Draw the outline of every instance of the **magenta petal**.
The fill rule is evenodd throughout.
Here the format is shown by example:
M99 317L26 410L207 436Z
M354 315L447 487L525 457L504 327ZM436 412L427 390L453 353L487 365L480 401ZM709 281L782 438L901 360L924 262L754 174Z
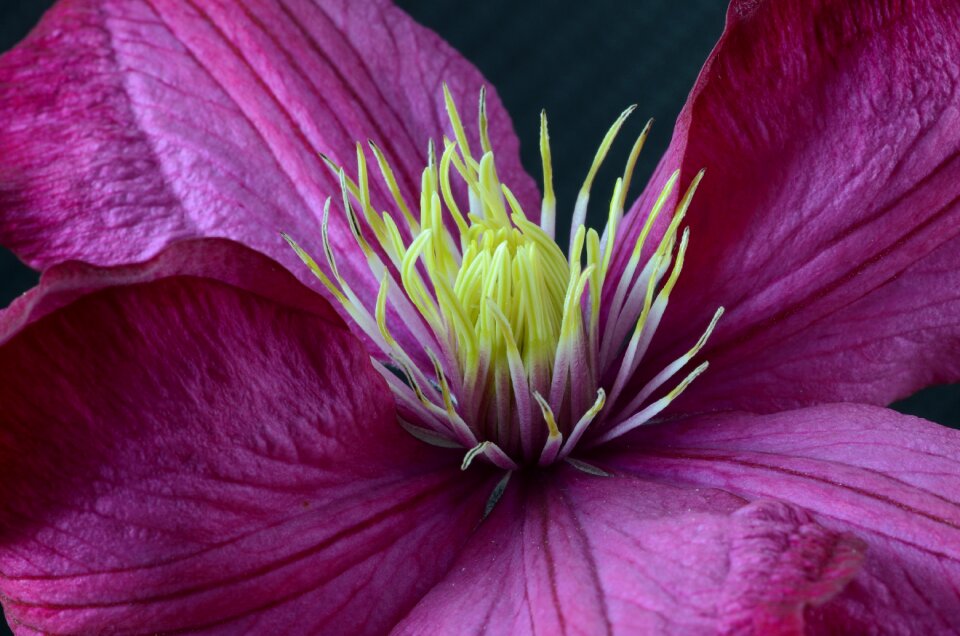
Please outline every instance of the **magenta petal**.
M717 305L728 310L703 355L712 362L710 372L684 395L688 411L727 407L769 411L832 400L886 404L931 381L960 379L960 362L953 352L960 343L960 238L960 110L960 84L953 61L960 58L960 11L937 1L734 1L723 37L707 62L679 120L672 145L644 199L677 167L684 185L702 168L708 170L690 210L691 248L660 332L669 334L653 344L665 363L675 351L692 346ZM634 215L628 235L635 235L642 215Z
M396 634L448 633L523 634L683 634L732 633L795 633L787 630L802 623L803 609L835 595L856 571L862 558L860 541L822 528L805 513L788 505L769 501L747 504L743 499L720 490L674 486L625 475L605 479L566 469L538 483L518 483L483 526L448 574L395 630Z
M0 345L12 338L24 327L86 295L106 287L134 285L175 276L192 276L212 279L263 297L279 304L306 311L330 323L331 327L344 327L343 322L328 302L298 281L286 270L273 260L240 244L224 239L196 239L178 242L144 264L107 268L76 262L63 263L44 272L39 285L18 298L7 308L0 311Z
M852 533L868 544L863 569L839 596L807 616L815 633L867 633L881 625L890 633L928 634L960 632L960 588L960 499L960 432L873 406L834 405L769 415L724 414L640 429L631 439L631 451L618 450L610 456L609 466L643 478L686 483L696 487L719 488L750 498L774 498L810 511L821 524L834 531Z
M31 311L29 324L0 347L0 472L5 491L0 510L0 590L6 615L18 629L58 633L152 633L202 629L215 633L381 633L402 616L444 571L479 518L487 492L482 473L460 474L456 459L416 441L396 425L392 397L358 341L348 333L321 300L318 313L300 301L290 275L276 268L272 288L288 296L278 303L264 285L273 275L252 268L266 258L221 241L210 254L201 252L207 243L181 244L152 263L157 280L128 268L123 276L101 269L101 282L117 284L64 304L36 297L49 289L52 297L68 293L69 266L51 271L30 303L10 310ZM202 278L203 262L213 266L217 280ZM94 286L89 277L72 279L77 289ZM238 279L243 271L252 273L250 286ZM184 265L175 277L177 254Z
M0 241L38 269L72 258L103 265L143 260L177 238L223 236L242 242L309 276L278 233L283 230L320 255L318 219L327 196L339 197L339 184L316 155L322 151L356 175L355 143L374 139L393 163L400 186L409 203L416 204L429 139L451 134L439 85L448 82L466 121L475 123L481 74L435 34L417 24L388 1L283 0L236 3L169 0L79 0L59 3L24 42L0 60L0 203ZM520 166L517 142L508 116L493 91L488 91L490 127L500 173L532 211L537 188ZM342 213L334 213L332 242L348 250L353 247ZM372 194L377 210L396 208L378 179ZM340 266L349 276L351 264L343 257Z

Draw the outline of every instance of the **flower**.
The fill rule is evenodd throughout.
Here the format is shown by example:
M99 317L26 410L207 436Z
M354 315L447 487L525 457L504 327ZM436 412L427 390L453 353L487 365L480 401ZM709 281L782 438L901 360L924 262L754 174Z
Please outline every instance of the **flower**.
M559 258L541 239L550 233L550 189L542 199L520 167L507 116L492 92L485 107L470 107L483 82L466 61L387 2L282 1L257 3L78 0L57 5L28 39L0 61L1 241L44 272L40 285L0 315L0 444L6 496L0 510L0 590L7 617L18 630L63 633L201 631L229 633L565 633L943 633L957 630L960 443L956 432L879 407L926 384L958 378L956 69L958 12L934 2L742 1L731 4L727 26L680 116L672 144L646 190L621 220L625 185L614 191L608 239L583 231L587 260ZM554 283L526 294L547 315L581 321L571 337L480 287L532 284L529 268L542 267L583 285L581 314ZM610 309L635 296L642 311L670 284L658 327L636 366L615 354L623 323ZM659 417L607 441L621 411L665 394L675 398ZM709 359L710 369L679 393L644 386L679 359L676 377L690 377L685 354L700 345L692 369ZM321 168L315 151L345 167L366 137L383 179L366 179L366 150L355 173ZM308 262L322 254L319 284L277 233L284 229ZM486 365L495 380L475 396L463 380ZM548 359L571 341L584 353L567 355L573 374ZM471 211L492 209L491 216L456 219L451 203L469 201ZM570 400L539 390L564 374ZM326 198L343 190L343 214L323 213ZM419 206L429 212L406 230L402 208ZM432 137L439 144L424 173L420 158ZM449 311L468 304L472 312L455 325ZM564 447L589 412L581 443ZM327 301L343 299L349 323ZM434 289L417 298L417 275ZM710 334L717 308L727 312Z

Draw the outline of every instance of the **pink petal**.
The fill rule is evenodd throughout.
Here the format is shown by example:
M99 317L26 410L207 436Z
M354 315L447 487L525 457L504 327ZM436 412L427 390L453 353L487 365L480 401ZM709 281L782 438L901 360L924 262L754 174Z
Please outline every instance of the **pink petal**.
M133 285L175 276L196 276L212 279L263 297L277 303L314 314L335 329L346 326L327 301L299 282L286 270L273 260L230 240L222 239L194 239L178 242L144 264L106 268L75 262L63 263L44 272L39 285L15 300L9 308L0 310L0 346L17 335L22 328L86 295L106 287Z
M79 0L60 2L26 40L0 60L0 204L0 240L37 269L72 258L104 265L147 259L176 238L226 236L266 253L307 279L310 275L278 234L282 229L318 256L322 255L318 221L326 196L339 197L339 184L316 155L324 152L356 176L355 142L373 139L392 160L403 195L415 206L429 139L452 133L444 109L440 82L448 82L467 123L475 123L481 74L439 38L387 1L288 0L223 3L198 0ZM535 183L522 171L512 124L492 90L488 108L499 170L523 202L536 197ZM334 213L332 242L347 252L356 249L340 211ZM377 210L396 208L379 179L372 179ZM353 264L345 253L338 264L350 277Z
M661 330L670 335L653 344L664 363L677 350L691 346L718 305L728 310L704 353L712 369L685 394L687 411L729 407L768 411L826 401L855 401L885 404L931 381L958 380L960 363L953 352L960 343L960 205L960 114L956 60L960 58L960 12L939 2L739 1L732 3L726 31L706 65L679 120L671 148L639 206L643 211L659 184L677 167L684 183L703 167L708 171L690 209L691 247ZM643 215L634 215L629 235L635 235Z
M873 633L880 626L888 633L935 634L960 632L960 587L960 499L960 432L888 410L869 406L833 405L769 415L725 414L643 428L632 439L632 450L618 449L609 459L609 467L642 478L684 483L700 488L718 488L748 498L774 498L813 512L818 522L834 532L851 532L868 544L863 569L836 599L807 615L813 633Z
M789 505L768 501L748 504L741 498L719 490L676 486L625 475L605 479L567 469L544 480L516 484L481 528L448 575L394 631L398 634L449 633L520 634L799 634L805 607L825 601L838 592L856 571L862 558L862 545L856 538L824 529L806 513Z
M209 252L207 243L180 244L141 270L88 270L84 281L77 265L51 270L33 297L10 310L31 314L26 326L0 347L0 460L4 493L0 514L0 590L6 615L18 629L58 633L152 633L201 629L213 633L381 633L403 615L444 571L477 521L489 490L482 472L459 473L457 460L417 441L397 426L391 396L360 344L339 323L323 300L316 312L303 303L305 289L279 268L261 273L264 257L221 241ZM63 302L72 289L91 289L98 282L112 286ZM204 265L211 266L217 280L203 277Z

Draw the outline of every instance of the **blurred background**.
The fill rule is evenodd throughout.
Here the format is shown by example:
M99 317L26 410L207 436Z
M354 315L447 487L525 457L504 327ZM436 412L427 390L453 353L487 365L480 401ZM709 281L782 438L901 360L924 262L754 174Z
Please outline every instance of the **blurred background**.
M519 0L487 0L467 3L444 0L399 0L398 4L420 21L439 33L479 68L498 91L512 117L522 143L524 164L532 175L540 175L538 144L539 113L543 107L548 111L560 216L558 228L568 223L578 187L589 166L597 144L616 116L630 103L640 106L624 137L637 134L648 117L656 118L655 126L637 167L636 189L640 188L668 143L674 121L705 58L723 28L726 1L721 0L593 0L586 2ZM931 388L893 406L900 410L960 428L960 386ZM45 0L0 0L0 51L8 49L26 34L52 2ZM5 250L0 250L0 308L34 284L38 276ZM598 191L611 188L630 148L627 142L617 145L596 182Z

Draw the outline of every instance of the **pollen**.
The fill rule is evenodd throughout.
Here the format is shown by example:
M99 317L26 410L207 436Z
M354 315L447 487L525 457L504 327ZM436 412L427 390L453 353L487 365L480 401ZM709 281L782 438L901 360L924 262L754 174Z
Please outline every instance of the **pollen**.
M489 134L484 90L479 100L479 152L474 154L455 102L445 85L444 97L453 137L442 139L441 153L431 141L420 183L419 215L404 197L388 159L374 142L367 144L394 209L378 214L372 203L367 151L358 143L356 178L329 158L322 158L340 182L339 204L358 251L379 288L375 299L359 297L350 284L357 272L341 270L330 236L331 198L325 203L320 231L324 255L323 266L286 234L285 239L379 353L371 358L396 396L400 424L416 437L433 445L464 448L463 469L479 458L506 470L567 460L577 466L587 465L571 456L576 450L607 442L651 421L708 367L706 361L683 373L706 343L724 310L719 307L696 344L637 389L634 379L679 276L689 242L689 230L680 227L703 173L698 174L666 218L665 227L649 250L644 249L677 184L679 174L672 175L649 212L622 271L608 277L633 168L650 128L649 122L632 147L623 176L617 180L609 202L607 224L602 234L584 225L594 177L634 106L621 113L601 142L575 204L567 252L554 241L556 205L547 117L541 113L540 146L544 179L541 207L532 216L499 178Z

